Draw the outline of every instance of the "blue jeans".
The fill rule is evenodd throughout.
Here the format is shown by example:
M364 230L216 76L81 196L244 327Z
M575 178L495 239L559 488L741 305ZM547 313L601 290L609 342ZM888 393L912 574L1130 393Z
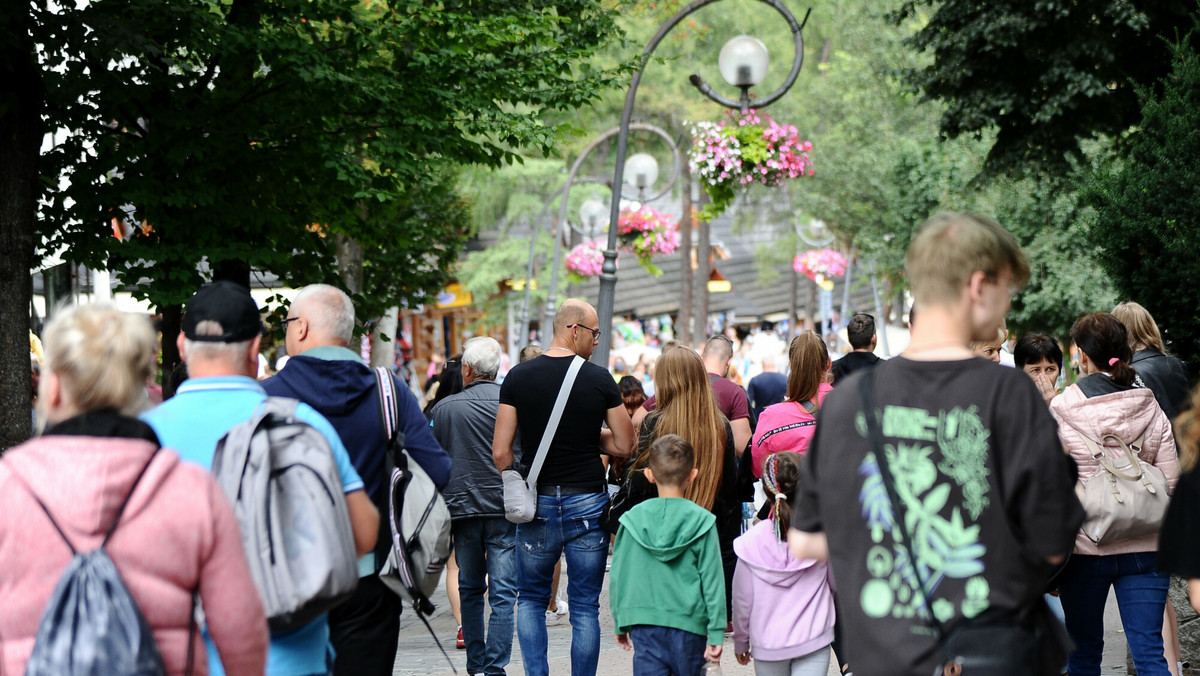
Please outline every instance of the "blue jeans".
M1072 555L1060 579L1059 590L1068 632L1076 647L1069 657L1068 672L1073 676L1096 676L1100 675L1104 640L1103 615L1110 587L1114 588L1128 645L1139 676L1166 676L1168 672L1161 633L1169 579L1168 575L1156 572L1156 555L1153 551L1105 556Z
M634 646L633 672L634 676L698 676L705 662L704 655L706 648L707 637L675 628L644 625L636 625L630 628L630 637Z
M466 644L468 674L503 674L510 659L514 626L514 607L517 596L517 572L515 550L516 537L515 526L503 517L476 517L459 519L452 522L455 555L458 562L463 636ZM485 591L491 608L485 639L484 606Z
M568 579L569 618L572 628L571 659L571 676L594 676L597 668L600 643L598 604L607 559L608 533L600 527L599 518L608 498L604 492L570 495L538 496L537 517L530 522L517 525L518 602L517 631L527 676L548 676L547 641L545 611L549 604L553 568L565 551Z

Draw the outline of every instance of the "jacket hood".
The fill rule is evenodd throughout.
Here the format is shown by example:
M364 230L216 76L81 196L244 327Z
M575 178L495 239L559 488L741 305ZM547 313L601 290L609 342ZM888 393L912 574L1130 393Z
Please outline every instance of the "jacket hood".
M746 564L756 577L771 585L790 588L799 576L819 563L814 559L797 560L790 553L786 544L776 537L772 520L765 520L755 525L743 535L734 540L733 547L740 563Z
M304 393L303 400L314 408L331 416L348 415L357 409L366 397L375 398L375 377L371 369L360 362L344 360L329 360L301 355L289 359L284 368L274 377L294 393Z
M1127 443L1132 442L1148 428L1160 410L1150 389L1141 387L1090 397L1088 398L1077 384L1068 388L1051 402L1052 407L1064 423L1081 431L1088 431L1087 436L1113 434Z
M714 527L716 518L712 513L684 498L655 498L640 503L621 516L619 521L628 535L640 544L644 549L658 560L667 561L675 558L685 551L696 541L706 536L709 530ZM681 509L671 503L677 501L686 502L690 508Z

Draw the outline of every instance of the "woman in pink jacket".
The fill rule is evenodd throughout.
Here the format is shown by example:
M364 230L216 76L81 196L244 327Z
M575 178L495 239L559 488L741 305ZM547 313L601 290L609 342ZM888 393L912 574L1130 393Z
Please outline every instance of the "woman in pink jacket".
M792 557L786 544L786 536L795 498L801 458L797 454L785 452L768 456L764 466L763 486L769 500L773 502L772 518L760 522L733 542L738 561L733 583L733 634L736 658L740 664L748 664L752 655L757 676L823 676L828 672L835 617L830 570L827 564L814 560L798 560Z
M757 423L752 446L752 469L755 477L761 478L765 457L784 450L804 454L815 433L815 414L833 387L824 381L831 364L825 342L814 331L806 331L794 338L789 348L789 371L786 397L783 402L769 406L764 410Z
M1110 313L1098 313L1078 318L1070 333L1079 350L1083 377L1051 401L1051 412L1059 424L1059 435L1065 447L1079 465L1079 491L1102 468L1092 449L1095 444L1113 464L1123 465L1124 449L1109 434L1132 448L1142 439L1138 458L1162 470L1170 492L1178 479L1179 465L1170 423L1149 389L1133 386L1135 373L1129 363L1131 357L1125 327ZM1111 587L1115 590L1125 633L1138 675L1165 676L1169 673L1164 654L1162 627L1169 577L1156 571L1157 533L1098 545L1081 529L1077 537L1075 549L1060 577L1059 589L1069 634L1077 647L1069 656L1068 671L1073 676L1099 676L1103 649L1103 611Z
M100 305L62 309L44 330L45 361L39 386L38 409L47 427L42 436L9 450L0 462L0 630L0 674L23 674L48 600L73 555L64 538L80 553L97 549L128 495L128 501L106 548L128 590L148 622L168 674L185 674L190 642L194 648L194 674L207 674L204 644L192 630L193 590L198 590L206 623L229 675L263 674L267 642L267 623L243 553L238 527L229 503L205 468L183 463L174 452L160 448L153 430L133 416L146 405L145 384L155 371L155 335L148 319ZM57 533L46 511L63 532Z

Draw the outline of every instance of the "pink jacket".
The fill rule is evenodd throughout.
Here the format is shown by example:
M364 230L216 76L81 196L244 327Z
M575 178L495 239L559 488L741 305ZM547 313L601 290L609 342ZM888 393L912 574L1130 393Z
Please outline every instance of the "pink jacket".
M1077 385L1072 385L1051 401L1051 412L1059 425L1059 436L1066 450L1079 465L1077 490L1081 495L1086 482L1100 467L1083 440L1083 434L1098 442L1106 434L1112 434L1129 444L1145 431L1143 446L1138 457L1162 470L1172 493L1178 479L1180 469L1170 422L1157 403L1151 390L1147 388L1136 388L1088 398ZM1111 555L1127 553L1157 551L1157 534L1096 546L1081 530L1077 535L1075 553L1086 555ZM1111 440L1106 448L1108 458L1115 461L1124 454Z
M752 649L755 660L778 661L800 657L829 646L833 639L834 611L830 569L827 564L813 560L797 560L792 557L786 545L775 536L773 520L758 523L733 542L738 559L733 584L733 635L736 653L742 654Z
M752 445L752 469L755 477L760 478L766 457L774 452L789 451L805 454L815 432L815 417L807 412L798 402L786 401L766 407L757 423ZM822 404L827 394L833 389L831 385L823 383L819 385L816 397L818 407Z
M263 674L268 640L267 622L245 559L233 510L211 476L201 467L181 462L173 451L160 450L133 495L106 549L154 632L169 675L185 673L191 593L197 584L209 631L229 675ZM70 551L24 486L11 476L15 471L44 502L77 551L89 551L99 545L119 506L154 449L152 442L132 439L53 435L32 440L5 453L0 467L0 674L23 674L46 603L71 557ZM205 645L196 632L195 674L208 674Z

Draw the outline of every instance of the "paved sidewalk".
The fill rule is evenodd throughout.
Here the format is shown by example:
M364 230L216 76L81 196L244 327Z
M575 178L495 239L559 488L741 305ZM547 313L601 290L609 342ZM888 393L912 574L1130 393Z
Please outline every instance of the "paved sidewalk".
M453 671L424 626L410 609L402 615L399 645L394 674L398 676L455 676ZM621 650L613 639L612 617L608 609L608 587L606 579L600 600L601 647L598 676L626 676L632 673L632 653ZM432 599L437 607L430 624L460 676L466 676L466 652L454 649L456 624L451 614L443 580ZM1105 614L1106 644L1102 673L1107 676L1125 673L1125 642L1115 598L1110 594ZM570 675L570 627L565 618L559 625L548 627L548 653L551 676ZM753 665L741 666L734 660L732 639L727 639L721 664L723 676L754 676ZM519 644L514 633L512 659L507 669L509 676L519 676L524 673ZM565 590L568 571L564 570L561 588ZM828 676L837 676L836 666L831 664Z

